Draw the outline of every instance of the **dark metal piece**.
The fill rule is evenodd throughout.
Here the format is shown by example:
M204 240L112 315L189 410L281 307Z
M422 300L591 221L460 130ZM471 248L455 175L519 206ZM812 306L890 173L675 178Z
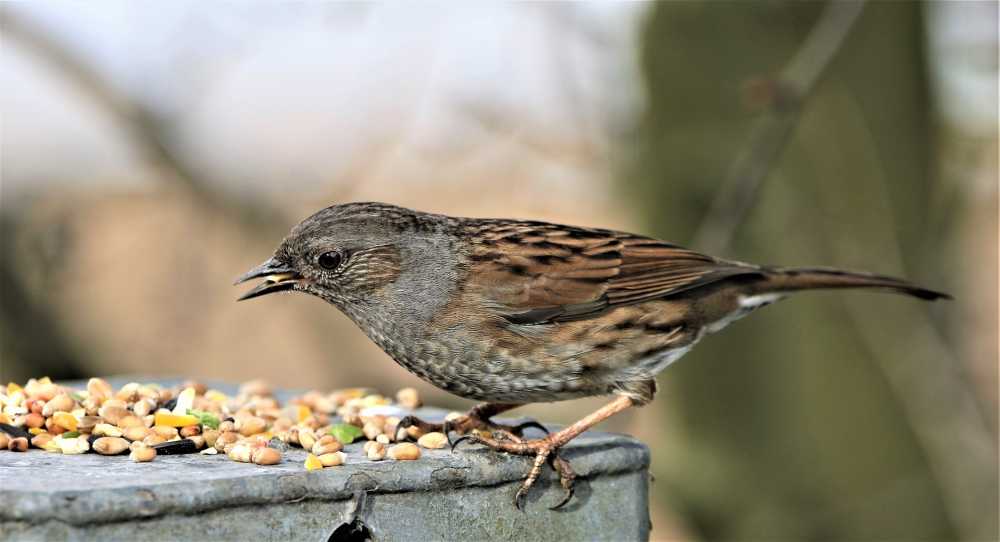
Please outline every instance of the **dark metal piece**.
M180 439L182 440L164 442L151 446L157 451L157 455L177 455L198 453L199 449L194 441L190 439Z

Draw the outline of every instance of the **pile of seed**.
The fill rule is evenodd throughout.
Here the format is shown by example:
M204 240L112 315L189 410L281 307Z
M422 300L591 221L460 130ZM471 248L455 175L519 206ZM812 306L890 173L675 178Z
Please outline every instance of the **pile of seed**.
M0 390L0 450L23 452L32 447L55 453L78 454L92 452L104 455L128 454L136 462L152 461L157 455L198 453L210 455L224 453L232 460L270 466L282 462L282 452L293 446L309 451L304 468L313 470L341 465L349 460L342 447L356 440L366 439L362 454L369 460L412 460L420 458L420 447L434 449L445 447L448 438L442 433L421 434L417 427L398 428L402 415L422 405L415 388L401 389L394 401L361 387L324 393L312 390L281 405L266 382L253 381L243 384L235 398L193 381L169 388L151 384L129 383L115 391L105 379L91 378L83 391L54 384L48 377L28 381L23 387L12 382ZM415 439L418 445L402 441Z

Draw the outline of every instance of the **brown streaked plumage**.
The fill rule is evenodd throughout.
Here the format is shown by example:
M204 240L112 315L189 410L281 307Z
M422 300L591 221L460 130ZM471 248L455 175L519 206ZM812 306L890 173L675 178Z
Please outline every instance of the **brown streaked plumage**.
M461 433L488 428L495 437L480 434L463 436L502 451L535 456L535 464L515 498L516 505L548 460L559 473L568 494L560 506L571 498L574 473L557 450L576 435L620 410L650 402L655 392L655 376L705 337L754 310L797 290L829 288L877 288L931 300L948 296L890 277L828 269L791 269L759 266L718 259L661 241L628 233L521 220L458 218L425 213L379 203L353 203L326 208L296 226L269 260L237 280L266 279L240 299L286 290L304 291L334 304L401 365L432 384L463 397L485 401L449 427ZM525 403L554 401L597 395L615 395L619 398L576 424L538 440L523 439L520 427L496 425L490 417ZM450 428L412 419L405 421L421 430Z

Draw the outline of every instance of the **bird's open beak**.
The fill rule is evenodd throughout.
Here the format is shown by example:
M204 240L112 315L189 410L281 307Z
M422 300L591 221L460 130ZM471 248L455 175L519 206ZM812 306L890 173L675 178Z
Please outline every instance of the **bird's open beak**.
M302 278L298 273L283 263L271 258L237 279L233 285L237 285L258 278L264 278L264 282L239 297L237 301L246 300L268 294L292 289Z

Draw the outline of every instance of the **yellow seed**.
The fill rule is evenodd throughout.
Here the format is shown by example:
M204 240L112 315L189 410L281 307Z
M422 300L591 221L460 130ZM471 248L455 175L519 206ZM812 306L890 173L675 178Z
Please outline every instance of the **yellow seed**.
M101 437L120 437L123 435L123 431L115 426L107 423L98 423L93 430L93 435ZM138 440L136 439L128 439L131 440Z
M240 462L251 462L252 458L252 449L247 445L242 443L238 443L229 450L227 454L230 459Z
M57 395L47 402L45 404L42 410L42 415L49 417L53 416L57 412L67 412L73 409L74 403L73 399L64 393L62 393Z
M28 429L28 433L32 435L36 435L44 433L46 433L45 429L41 427L33 427Z
M81 454L86 452L91 448L86 437L78 437L65 439L60 437L58 440L59 447L63 454L71 455L76 454Z
M24 416L23 426L30 428L39 428L44 426L45 422L45 418L40 414L34 412L30 412Z
M8 450L16 452L23 452L27 451L28 447L28 440L24 437L17 437L9 440L7 448Z
M52 417L54 423L60 427L68 431L77 431L77 419L72 415L67 412L56 412Z
M160 389L157 385L147 384L140 387L138 391L140 398L145 399L151 399L154 404L154 409L160 394Z
M402 443L393 446L388 449L388 456L393 459L398 460L415 460L419 458L421 454L420 449L415 445L411 443Z
M162 437L167 440L173 439L178 436L178 432L177 428L169 426L160 425L156 425L151 428L152 433Z
M262 448L258 448L253 451L252 458L253 463L260 465L273 465L281 462L281 453L276 449L268 447L264 447Z
M17 384L13 382L9 382L7 385L7 395L12 395L17 392L22 391L22 387Z
M102 455L117 455L129 449L129 442L120 437L102 437L95 440L92 447L95 452Z
M109 383L103 379L97 378L90 378L87 384L88 397L94 399L99 404L108 398L112 396L113 392Z
M313 454L319 456L340 451L343 449L343 445L332 436L331 435L327 435L316 441L311 450Z
M141 442L147 446L152 446L168 441L164 437L155 434L149 433Z
M315 444L317 440L315 436L312 431L307 429L299 430L298 436L299 442L303 449L307 450L311 450Z
M135 415L141 418L147 416L155 410L156 404L154 400L147 398L142 398L135 403L132 408Z
M310 471L322 469L323 465L319 458L314 455L310 453L307 457L304 463L305 468Z
M131 450L130 457L134 462L148 462L153 460L156 456L156 449L149 447L137 447Z
M297 422L302 422L310 416L312 415L311 409L305 405L297 405L296 411Z
M98 422L100 422L100 418L81 414L78 416L78 421L77 430L83 433L89 433L93 432Z
M399 390L396 395L396 400L403 408L410 409L415 409L421 407L421 400L419 396L419 392L414 388L408 387Z
M123 430L131 427L146 426L143 420L133 415L127 415L119 420L116 425Z
M223 404L228 401L228 397L224 394L218 391L219 390L209 389L204 395L205 398L209 400L219 404Z
M129 403L138 399L138 391L140 387L140 384L135 382L130 382L122 387L115 395L115 397Z
M263 432L266 428L266 421L260 417L252 416L241 420L237 420L236 426L238 431L244 436L248 436Z
M117 425L120 420L130 415L129 411L124 406L120 406L117 404L112 404L112 401L121 402L116 400L107 400L98 410L98 415L104 419L108 424Z
M178 428L186 426L194 425L199 423L199 419L192 415L172 413L164 411L159 411L154 414L154 426L168 426Z
M214 446L217 450L221 451L225 450L226 446L233 444L239 440L239 435L234 432L224 432L219 435L216 440Z
M213 448L220 434L220 431L216 430L209 429L204 431L202 435L205 439L206 445Z
M329 453L318 456L320 463L325 467L329 467L343 465L346 461L346 454L339 451L337 452Z
M151 433L150 429L144 426L135 426L127 428L123 431L119 431L118 435L109 434L108 436L123 436L130 441L141 441L147 437Z
M439 432L430 432L420 437L416 443L420 446L429 449L443 449L448 442L447 436Z
M45 449L46 445L50 443L54 437L51 433L42 432L32 437L30 442L34 447ZM2 447L6 447L5 443Z
M370 422L365 423L362 429L363 433L368 440L374 440L378 435L382 433L383 428L382 424L370 421Z
M369 460L376 461L383 460L386 456L386 449L383 443L376 441L370 441L365 443L364 450L366 456Z

